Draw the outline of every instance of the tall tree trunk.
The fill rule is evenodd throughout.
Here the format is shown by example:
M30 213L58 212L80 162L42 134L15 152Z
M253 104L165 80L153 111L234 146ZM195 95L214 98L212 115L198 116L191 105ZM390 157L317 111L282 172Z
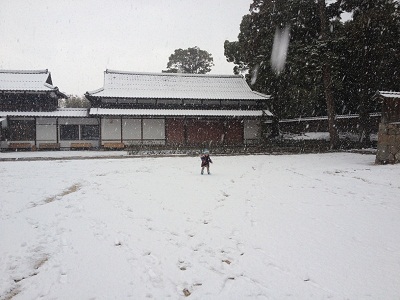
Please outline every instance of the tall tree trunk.
M322 68L323 76L324 89L327 107L328 121L328 125L330 137L330 149L337 149L339 145L339 139L336 126L336 120L335 105L332 91L331 86L332 85L331 70L330 66L326 60L327 59L323 59L323 64ZM318 0L319 8L321 23L321 41L326 41L328 33L326 11L326 5L325 0Z
M368 58L368 39L367 35L369 18L362 17L363 31L363 44L364 44L362 56L362 63L361 70L362 78L360 90L359 119L359 140L363 147L371 147L371 141L370 139L371 129L369 111L369 106L368 91L369 79L371 75L367 67L369 59Z
M372 129L371 126L370 122L370 118L368 106L368 93L367 93L364 88L362 92L361 91L361 96L359 110L359 129L360 135L359 140L362 146L366 147L370 147L371 145L371 141L370 137Z
M280 133L279 122L279 121L281 117L281 108L279 104L279 99L277 99L276 94L272 99L272 108L271 106L274 115L273 116L272 118L271 131L270 137L273 138L278 137Z

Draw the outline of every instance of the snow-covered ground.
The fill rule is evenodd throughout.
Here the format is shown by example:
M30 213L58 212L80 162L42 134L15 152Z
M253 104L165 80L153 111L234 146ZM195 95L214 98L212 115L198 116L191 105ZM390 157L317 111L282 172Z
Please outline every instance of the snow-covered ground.
M0 299L143 299L147 298L162 299L355 299L400 299L400 165L373 165L375 156L345 153L334 154L234 156L213 157L212 175L200 175L199 157L178 157L0 162Z

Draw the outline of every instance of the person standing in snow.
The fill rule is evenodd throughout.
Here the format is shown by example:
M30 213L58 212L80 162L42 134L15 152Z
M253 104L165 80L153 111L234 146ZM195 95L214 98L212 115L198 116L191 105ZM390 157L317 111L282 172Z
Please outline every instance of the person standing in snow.
M209 168L209 164L213 162L212 161L209 155L209 151L207 150L205 150L201 156L201 175L203 175L204 169L205 168L207 168L207 173L210 174Z

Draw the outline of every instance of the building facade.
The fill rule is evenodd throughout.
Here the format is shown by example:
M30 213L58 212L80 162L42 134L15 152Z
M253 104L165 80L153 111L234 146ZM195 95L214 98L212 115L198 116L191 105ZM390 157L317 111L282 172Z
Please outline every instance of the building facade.
M101 125L100 132L100 144L104 147L123 147L134 145L201 146L226 145L239 145L257 143L260 137L260 121L263 116L273 116L264 106L270 97L251 90L244 79L240 76L233 76L163 73L142 73L105 70L104 75L104 87L92 92L87 92L85 96L91 103L90 116L97 116Z
M47 70L24 71L20 70L0 70L0 119L1 125L0 148L13 150L20 149L56 149L76 147L83 147L87 148L98 147L99 133L99 124L97 118L89 118L87 109L64 109L58 107L58 100L68 97L52 84L51 73Z
M96 91L89 92L85 95L91 103L91 109L67 109L58 107L58 100L67 96L52 85L51 75L48 70L30 71L1 70L0 75L0 149L80 149L99 148L120 149L136 145L193 146L235 145L254 144L260 141L260 123L263 117L273 116L265 107L270 97L251 90L244 79L240 76L207 75L129 72L106 70L104 74L104 86Z

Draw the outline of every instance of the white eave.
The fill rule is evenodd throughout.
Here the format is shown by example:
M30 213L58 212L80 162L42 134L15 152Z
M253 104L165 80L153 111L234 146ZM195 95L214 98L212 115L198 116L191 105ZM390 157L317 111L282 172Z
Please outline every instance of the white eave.
M9 116L13 117L87 117L88 115L88 109L79 109L75 108L75 109L60 108L55 111L38 112L32 111L26 112L28 111L0 111L0 115L1 117L5 117Z
M272 116L271 112L267 110L266 111L260 110L200 110L178 109L118 109L96 108L91 108L88 114L94 116L98 115L103 116L206 116L210 117L213 116L220 117L218 116L237 117L260 117L264 115Z
M384 91L379 91L378 90L377 95L382 97L385 98L399 98L400 100L400 92Z

